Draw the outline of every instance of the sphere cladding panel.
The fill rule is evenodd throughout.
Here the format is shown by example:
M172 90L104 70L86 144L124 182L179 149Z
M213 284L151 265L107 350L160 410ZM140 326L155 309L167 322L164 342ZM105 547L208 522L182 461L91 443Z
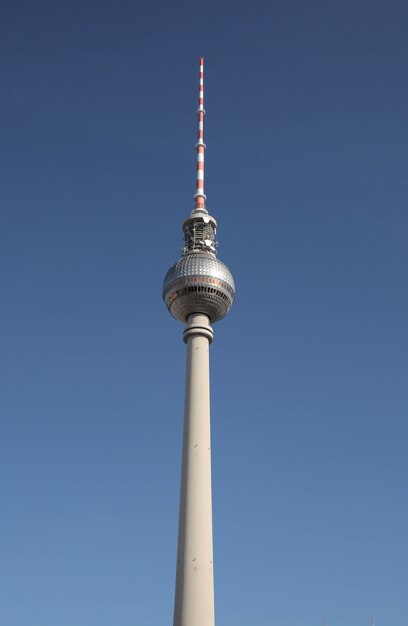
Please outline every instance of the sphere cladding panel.
M223 318L232 306L235 294L235 287L233 278L227 266L213 256L205 254L194 253L185 255L170 268L165 277L163 287L163 298L171 314L180 321L186 321L188 316L193 313L202 313L208 315L212 323Z

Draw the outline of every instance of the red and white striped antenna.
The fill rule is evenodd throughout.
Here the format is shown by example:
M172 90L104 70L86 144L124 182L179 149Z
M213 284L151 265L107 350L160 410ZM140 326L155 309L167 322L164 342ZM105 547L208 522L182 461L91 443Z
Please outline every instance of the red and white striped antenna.
M206 198L204 191L204 159L206 146L204 142L204 118L205 114L204 105L204 58L200 56L199 65L199 104L197 112L198 120L198 139L196 145L197 160L196 181L196 192L194 198L195 202L194 211L203 211L207 213L205 202Z

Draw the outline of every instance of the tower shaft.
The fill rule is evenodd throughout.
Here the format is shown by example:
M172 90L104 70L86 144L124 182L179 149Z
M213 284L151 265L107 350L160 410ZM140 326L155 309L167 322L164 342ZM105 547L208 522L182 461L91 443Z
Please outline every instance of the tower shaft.
M212 340L213 333L207 315L193 314L188 317L187 326L184 332L184 340L187 344L186 383L180 505L174 619L174 626L214 626L214 602L211 471L210 420L209 345Z

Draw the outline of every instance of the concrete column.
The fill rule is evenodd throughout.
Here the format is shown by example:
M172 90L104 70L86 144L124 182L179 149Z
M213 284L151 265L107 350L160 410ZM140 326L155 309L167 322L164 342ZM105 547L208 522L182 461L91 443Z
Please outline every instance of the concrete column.
M192 314L188 317L187 326L184 332L184 340L187 344L187 361L181 486L174 618L173 626L214 626L214 599L211 476L210 414L209 355L209 345L214 337L207 315Z

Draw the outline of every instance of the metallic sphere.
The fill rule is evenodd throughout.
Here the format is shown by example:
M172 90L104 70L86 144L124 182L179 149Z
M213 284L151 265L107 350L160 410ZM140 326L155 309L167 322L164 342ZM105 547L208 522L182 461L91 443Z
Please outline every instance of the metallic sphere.
M227 266L210 253L191 253L183 256L170 268L165 277L163 287L163 299L168 309L176 319L185 322L188 316L194 313L201 313L207 315L213 323L223 318L232 306L235 294L235 287L233 278Z

